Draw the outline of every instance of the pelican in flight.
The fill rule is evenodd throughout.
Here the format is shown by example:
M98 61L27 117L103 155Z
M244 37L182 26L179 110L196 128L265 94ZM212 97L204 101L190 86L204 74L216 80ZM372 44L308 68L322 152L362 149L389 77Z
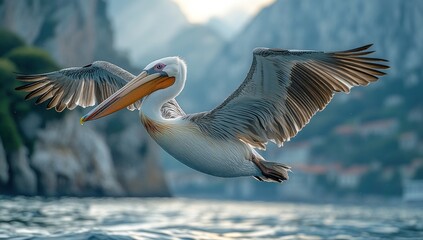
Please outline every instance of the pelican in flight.
M184 88L187 75L187 66L180 57L168 57L157 60L147 65L139 75L135 76L119 67L105 61L97 61L83 67L68 68L49 73L32 75L18 75L17 79L28 83L16 89L28 92L26 99L38 97L37 104L50 99L46 109L55 108L59 113L67 108L71 110L78 106L87 107L99 104L81 119L81 123L101 118L126 107L130 110L139 109L141 122L151 137L168 153L186 165L201 172L215 176L224 177L252 176L261 181L281 182L288 179L289 166L281 163L266 161L255 149L264 150L269 140L280 146L293 137L307 124L315 113L324 109L336 92L349 92L352 87L367 85L385 74L381 69L387 69L386 60L369 57L371 44L351 50L334 52L311 51L256 48L253 52L252 65L243 82L227 99L213 110L199 113L187 114L182 110L175 99Z

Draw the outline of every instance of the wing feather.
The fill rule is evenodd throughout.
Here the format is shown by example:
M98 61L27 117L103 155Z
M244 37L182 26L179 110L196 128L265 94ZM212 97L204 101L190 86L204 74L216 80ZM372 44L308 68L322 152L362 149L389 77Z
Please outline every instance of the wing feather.
M161 107L161 114L163 118L167 119L171 119L184 116L186 115L175 99L172 99L167 102Z
M103 101L135 77L135 76L119 67L108 62L102 61L97 61L83 67L68 68L53 72L41 74L27 75L18 75L17 79L26 83L26 84L15 89L19 91L29 92L25 99L37 98L36 105L51 99L47 105L47 109L55 108L56 111L60 112L67 108L71 110L77 106L86 107L95 105ZM132 110L139 109L140 105L140 100L127 107Z
M390 67L380 62L388 62L384 59L365 57L374 51L367 51L372 45L366 45L361 47L345 51L327 53L314 51L293 51L278 49L259 48L254 50L252 66L246 78L239 88L220 105L211 111L197 114L189 115L185 117L198 125L202 131L212 136L219 138L240 140L258 148L264 149L266 144L269 140L275 142L280 146L298 133L310 120L315 113L324 109L332 98L335 92L343 92L348 93L353 86L364 86L375 81L385 73L381 71Z

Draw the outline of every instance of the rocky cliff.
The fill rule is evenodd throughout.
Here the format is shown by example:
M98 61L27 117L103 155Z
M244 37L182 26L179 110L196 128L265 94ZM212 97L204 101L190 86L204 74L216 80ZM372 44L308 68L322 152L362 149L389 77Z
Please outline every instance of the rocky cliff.
M77 121L78 117L76 114L68 114L62 121L50 122L46 128L39 131L38 136L30 162L39 179L40 193L44 195L75 195L79 196L90 195L108 195L114 196L123 195L124 192L117 180L110 150L106 142L98 133L87 127L81 127Z
M6 0L0 2L0 27L6 28L16 33L20 36L29 44L40 47L48 51L58 62L61 66L77 66L88 63L96 59L110 60L116 63L124 64L128 65L128 62L113 48L114 36L106 11L106 3L102 0L94 0L90 1L78 0L74 1L60 0L55 1L35 0Z
M5 152L0 143L0 193L57 196L61 195L84 196L170 196L162 170L158 163L158 150L155 144L143 130L140 125L137 113L125 111L93 124L79 125L80 110L74 113L64 112L65 118L51 122L49 119L35 113L29 115L19 121L19 127L29 142L24 146L13 152ZM0 0L0 26L9 29L24 38L28 44L36 45L48 51L62 67L79 66L97 60L107 60L130 70L129 61L114 49L113 42L114 35L106 13L106 2L102 0L85 1L81 0L72 1L60 0L56 1L34 0Z

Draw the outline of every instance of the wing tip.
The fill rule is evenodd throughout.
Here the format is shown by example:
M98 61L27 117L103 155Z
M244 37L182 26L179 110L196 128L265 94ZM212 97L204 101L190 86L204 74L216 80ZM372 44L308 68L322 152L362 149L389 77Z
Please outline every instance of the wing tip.
M345 53L360 52L367 50L373 46L375 44L371 43L369 44L363 45L363 46L348 50L344 51L341 51L341 53ZM369 53L375 52L373 51Z
M24 74L15 73L16 75L16 80L24 82L33 82L38 81L43 79L48 75L44 74L34 74L30 75Z

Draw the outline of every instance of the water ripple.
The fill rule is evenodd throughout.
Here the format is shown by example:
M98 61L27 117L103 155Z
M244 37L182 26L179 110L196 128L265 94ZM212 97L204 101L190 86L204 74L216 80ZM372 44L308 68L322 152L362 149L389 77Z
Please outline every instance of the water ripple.
M114 239L118 240L137 239L297 239L382 239L390 238L407 239L423 239L423 208L415 206L356 206L299 204L256 202L239 202L181 199L108 199L73 198L51 199L15 197L16 198L0 198L0 238L23 239Z

